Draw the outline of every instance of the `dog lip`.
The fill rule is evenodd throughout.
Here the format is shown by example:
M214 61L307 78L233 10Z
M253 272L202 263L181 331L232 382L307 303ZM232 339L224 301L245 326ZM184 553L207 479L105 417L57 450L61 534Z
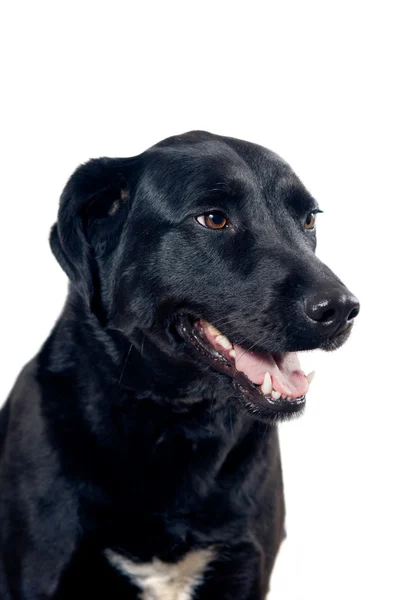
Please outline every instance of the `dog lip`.
M260 386L255 384L243 373L235 368L234 364L221 354L215 350L201 334L199 329L186 313L177 315L176 329L182 339L190 344L190 345L201 357L206 362L218 371L229 376L232 380L235 388L243 399L245 403L245 408L252 413L261 412L261 410L274 414L288 414L295 413L303 409L306 399L305 395L291 400L286 399L282 399L275 400L263 394Z
M333 351L339 349L348 339L351 333L354 323L350 321L344 328L344 329L339 332L332 337L327 338L320 343L318 347L324 351Z

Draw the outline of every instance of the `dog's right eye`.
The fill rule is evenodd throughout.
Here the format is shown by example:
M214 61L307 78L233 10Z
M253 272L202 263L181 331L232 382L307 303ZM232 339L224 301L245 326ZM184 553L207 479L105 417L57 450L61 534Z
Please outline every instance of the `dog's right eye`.
M322 213L323 211L319 209L315 209L309 213L303 223L304 227L307 231L312 231L315 229L316 219L318 213Z
M228 227L228 221L224 214L218 211L212 211L196 217L197 222L203 226L210 229L217 230L223 229Z

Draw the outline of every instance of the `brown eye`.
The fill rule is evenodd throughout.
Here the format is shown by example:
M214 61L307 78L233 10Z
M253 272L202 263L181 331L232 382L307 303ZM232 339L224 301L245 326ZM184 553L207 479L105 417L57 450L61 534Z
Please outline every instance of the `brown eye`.
M307 230L313 230L315 226L316 218L316 213L314 212L312 212L308 214L304 222L304 228Z
M227 218L220 212L214 211L196 217L197 221L203 226L214 230L218 230L226 228L228 224Z

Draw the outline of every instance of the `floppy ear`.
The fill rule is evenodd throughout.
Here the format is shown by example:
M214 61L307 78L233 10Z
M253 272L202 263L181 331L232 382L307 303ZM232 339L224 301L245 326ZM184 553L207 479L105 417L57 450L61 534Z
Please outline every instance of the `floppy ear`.
M87 231L90 224L99 220L112 219L116 214L120 207L127 204L135 158L121 159L100 158L91 160L77 168L66 185L61 196L57 222L53 226L50 235L50 244L54 255L74 286L92 310L95 295L98 291L97 270L95 255L87 237Z

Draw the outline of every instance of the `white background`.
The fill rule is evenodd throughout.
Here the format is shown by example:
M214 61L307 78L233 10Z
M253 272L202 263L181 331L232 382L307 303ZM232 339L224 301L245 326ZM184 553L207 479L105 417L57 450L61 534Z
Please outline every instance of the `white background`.
M55 219L59 194L73 169L91 156L133 156L166 136L196 128L255 141L280 153L293 167L326 212L318 219L319 254L361 300L362 308L351 340L336 354L311 353L302 360L308 370L317 370L305 417L281 427L288 514L288 535L275 570L271 600L398 598L396 577L397 549L396 433L398 396L396 343L397 133L397 25L392 2L306 2L167 2L7 2L1 16L1 179L0 248L1 276L0 313L1 322L0 397L5 398L23 364L37 351L61 310L67 283L47 244L48 230Z

